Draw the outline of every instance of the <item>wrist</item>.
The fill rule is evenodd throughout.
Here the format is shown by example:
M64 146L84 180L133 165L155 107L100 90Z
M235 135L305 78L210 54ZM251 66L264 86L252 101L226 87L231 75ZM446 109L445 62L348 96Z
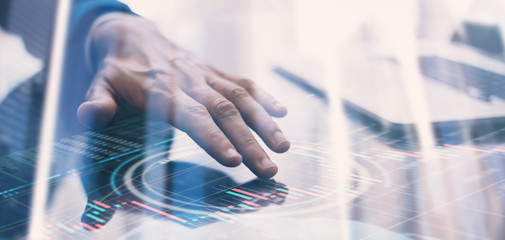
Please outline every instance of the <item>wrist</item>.
M92 72L96 72L96 66L95 64L98 58L97 57L98 53L96 47L96 40L95 36L97 32L101 25L107 22L112 21L119 19L124 15L129 15L121 12L114 12L112 13L105 14L101 16L94 21L86 38L85 43L85 54L86 62L88 69Z
M92 26L87 38L86 48L86 52L89 65L95 72L96 63L100 63L105 57L118 55L118 48L125 48L130 38L140 29L150 28L153 24L147 20L139 16L121 12L112 12L114 13L109 13L97 18Z

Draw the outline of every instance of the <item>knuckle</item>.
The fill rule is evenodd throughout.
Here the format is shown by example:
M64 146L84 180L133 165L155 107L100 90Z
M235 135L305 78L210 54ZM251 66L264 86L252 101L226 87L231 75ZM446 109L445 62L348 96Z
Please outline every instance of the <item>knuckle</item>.
M233 101L239 101L249 96L248 92L243 88L242 87L238 87L231 90L230 95L230 99Z
M193 105L186 105L178 107L174 106L174 109L168 111L171 118L170 123L176 124L176 127L192 136L206 136L208 129L212 129L212 120L211 116L207 110L204 106L199 104Z
M196 87L188 86L190 87L182 88L185 90L182 90L188 94L188 95L193 96L202 96L206 94L209 90L208 88L202 87Z
M194 118L200 118L206 116L208 113L205 107L201 105L192 105L186 107L187 114L187 118L189 119L184 119L190 121Z
M213 112L215 113L216 117L223 118L232 117L230 116L235 116L238 114L238 110L236 108L230 101L226 100L222 100L213 106Z
M212 128L207 131L206 136L208 139L212 139L212 141L219 141L221 139L222 135L221 131L218 129L216 128Z
M255 146L257 145L257 141L251 136L247 136L249 137L245 137L242 141L242 142L245 146L249 146L250 147Z
M207 82L206 80L208 86L214 89L217 87L218 83L215 79L209 78L208 77Z
M245 89L249 91L251 91L254 87L254 82L249 79L239 79L238 81L237 79L237 84L244 88Z

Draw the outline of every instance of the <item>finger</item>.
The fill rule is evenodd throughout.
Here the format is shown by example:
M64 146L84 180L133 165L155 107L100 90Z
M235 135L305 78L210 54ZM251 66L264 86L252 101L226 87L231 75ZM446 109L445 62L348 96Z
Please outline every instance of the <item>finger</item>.
M82 103L79 107L77 111L77 117L80 122L85 126L93 129L97 129L102 128L108 124L112 119L116 113L118 107L116 102L114 98L113 91L111 87L107 81L107 75L103 72L98 74L97 74L87 94L86 101Z
M276 124L268 114L248 93L245 89L230 82L222 79L216 76L209 76L208 81L209 85L233 103L237 107L246 123L260 136L270 149L276 152L284 152L288 150L290 146L290 143Z
M179 129L185 132L201 147L211 156L223 165L231 167L237 166L242 162L242 158L235 148L214 122L211 116L205 107L194 100L179 89L170 95L165 92L155 91L150 91L150 97L153 101L154 107L159 108L169 108L169 111L162 111L170 116L160 116L166 118L170 123Z
M201 103L206 107L216 123L236 148L242 155L244 159L244 164L256 175L262 178L271 178L277 171L277 167L258 143L252 134L247 125L242 118L239 112L231 102L211 88L202 87L197 90L190 91L189 95Z
M275 117L284 117L287 113L287 108L280 103L276 99L261 88L255 83L251 80L231 75L223 72L215 68L211 67L212 71L217 75L222 78L229 80L247 90L247 91L267 112L271 115Z

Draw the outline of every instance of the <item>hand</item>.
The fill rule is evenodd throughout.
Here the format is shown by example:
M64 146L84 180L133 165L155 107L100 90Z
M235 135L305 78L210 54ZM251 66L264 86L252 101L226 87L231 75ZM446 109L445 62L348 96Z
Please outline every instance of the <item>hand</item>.
M276 152L284 152L289 149L290 143L270 116L279 117L285 116L288 110L250 80L230 75L220 71L205 63L192 54L178 47L162 36L152 23L140 17L116 13L117 17L96 26L91 32L91 48L100 65L86 97L87 101L81 104L77 112L78 119L88 127L99 128L107 125L116 114L122 111L140 110L165 120L186 133L210 155L223 165L233 167L243 162L253 173L262 178L269 178L275 175L278 169L258 143L250 132L249 127L257 133L270 149Z

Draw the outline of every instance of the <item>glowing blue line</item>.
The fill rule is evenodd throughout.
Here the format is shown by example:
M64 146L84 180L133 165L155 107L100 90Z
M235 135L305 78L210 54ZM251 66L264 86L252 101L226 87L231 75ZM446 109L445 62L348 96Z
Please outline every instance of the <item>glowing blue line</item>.
M168 142L172 141L176 138L173 138L159 142L155 144L154 145L154 146L162 144Z
M106 210L96 205L91 203L87 203L87 205L98 210L102 212L105 212Z
M105 223L105 220L104 220L93 215L88 213L86 213L85 216L86 216L97 221L101 223Z
M57 226L63 229L64 230L65 230L70 233L75 233L75 231L67 226L60 223L58 223Z
M240 205L240 207L252 210L256 209L252 207L244 204L238 204L239 207Z
M133 150L119 155L115 156L99 161L98 163L101 163L115 159L129 154L140 151L143 149L141 148L139 149Z
M151 149L153 150L149 152L145 152L135 156L125 161L118 166L113 172L110 177L110 181L111 185L114 190L115 193L120 195L122 194L118 189L114 180L114 176L117 175L118 171L126 164L131 161L147 153L151 153L152 151L156 151L161 149L168 148L165 146L160 147L155 149Z
M236 196L247 199L247 200L251 200L252 198L241 194L230 191L226 191L227 194L228 192L228 194Z
M118 171L125 165L129 162L145 154L146 153L142 153L138 155L136 155L120 164L113 172L110 177L110 181L112 188L116 194L122 195L121 194L121 193L118 189L114 180L115 175L117 175Z
M216 214L211 213L207 215L209 216L219 220L229 223L233 223L234 222L226 218L220 216Z
M33 182L31 183L30 183L16 187L16 188L9 189L2 192L0 192L0 195L3 195L13 191L15 191L22 188L30 186L36 183L37 182ZM56 175L49 177L48 180L61 176L61 174L56 174Z
M57 174L52 176L48 178L48 180L75 172L81 170L92 167L98 164L118 158L125 155L140 151L147 148L146 146L145 148L141 148L115 156L102 160L96 163L84 166L79 168L73 169L61 174ZM33 182L31 183L30 183L13 188L0 192L0 195L2 195L27 187L35 184L37 182ZM172 138L172 139L162 141L153 145L158 145L164 142L171 141L172 141L176 138Z

